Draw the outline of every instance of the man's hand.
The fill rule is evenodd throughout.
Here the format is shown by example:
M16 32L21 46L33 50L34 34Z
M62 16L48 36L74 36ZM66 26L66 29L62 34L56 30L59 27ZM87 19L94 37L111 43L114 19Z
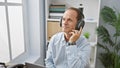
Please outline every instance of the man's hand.
M70 32L71 36L69 40L70 43L76 42L80 36L82 32L82 26L79 31L77 30L72 30L74 31Z

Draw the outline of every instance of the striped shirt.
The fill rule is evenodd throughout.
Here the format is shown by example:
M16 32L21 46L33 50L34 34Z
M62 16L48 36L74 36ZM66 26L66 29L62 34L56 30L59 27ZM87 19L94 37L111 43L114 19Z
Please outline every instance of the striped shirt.
M62 32L55 34L51 39L49 43L46 57L45 62L47 68L87 68L85 67L89 64L90 56L91 47L90 45L87 41L83 36L79 36L81 37L76 41L76 45L68 45L68 42L65 41L64 34L65 33Z

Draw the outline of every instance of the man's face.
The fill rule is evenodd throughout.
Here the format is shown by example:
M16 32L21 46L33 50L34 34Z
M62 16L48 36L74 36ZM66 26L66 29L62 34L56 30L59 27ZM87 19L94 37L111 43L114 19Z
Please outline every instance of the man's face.
M65 31L63 32L68 33L75 29L75 27L77 23L77 12L73 10L69 10L65 11L65 12L62 19L62 31Z

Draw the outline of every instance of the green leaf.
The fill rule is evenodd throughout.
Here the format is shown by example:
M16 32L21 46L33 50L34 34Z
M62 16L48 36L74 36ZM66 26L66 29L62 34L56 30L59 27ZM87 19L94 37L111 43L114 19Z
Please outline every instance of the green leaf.
M117 51L116 52L117 54L120 50L120 41L114 48L113 50Z
M101 15L103 19L105 22L111 24L109 25L113 25L117 18L115 12L114 10L113 12L113 9L109 7L105 6L104 7L103 9L102 7L101 14Z
M114 68L120 68L120 56L117 54L115 54L115 58L114 65L115 63Z
M114 26L116 30L116 34L115 32L114 37L119 36L120 36L120 14L119 12L117 20Z
M108 52L110 52L109 47L108 49L107 45L103 45L98 42L97 45L98 46Z
M89 39L90 35L90 33L89 32L85 32L83 35L85 36L85 38Z
M98 38L99 36L102 40L102 42L109 44L112 46L114 45L114 42L112 41L108 31L104 26L100 26L97 28Z
M105 52L107 53L100 53L100 54L99 58L102 63L103 64L105 68L114 68L114 60L113 53L109 52Z

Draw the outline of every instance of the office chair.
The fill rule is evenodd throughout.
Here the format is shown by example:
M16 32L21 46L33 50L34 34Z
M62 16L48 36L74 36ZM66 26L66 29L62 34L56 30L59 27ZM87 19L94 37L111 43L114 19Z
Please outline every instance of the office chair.
M0 68L3 67L1 68L6 68L8 67L4 64L6 63L0 62Z

